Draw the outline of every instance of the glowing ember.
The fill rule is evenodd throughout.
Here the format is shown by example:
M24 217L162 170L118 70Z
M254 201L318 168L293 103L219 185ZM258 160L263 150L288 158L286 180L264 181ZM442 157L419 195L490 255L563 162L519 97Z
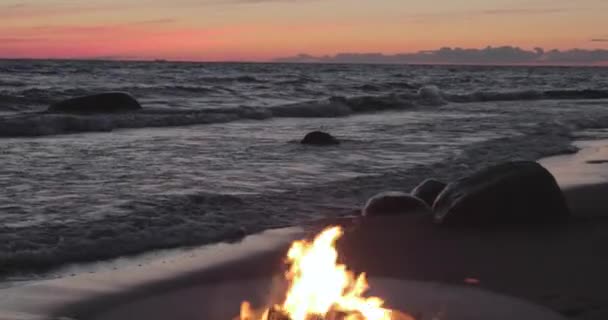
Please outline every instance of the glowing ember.
M369 287L364 273L357 276L343 265L337 263L338 253L335 247L335 242L344 233L340 227L332 227L325 230L316 237L312 243L303 240L294 242L288 252L287 256L290 267L285 276L289 283L289 288L284 302L262 311L254 311L248 301L242 302L240 320L315 320L319 319L332 320L336 319L353 320L411 320L412 318L401 313L387 309L383 307L384 301L377 297L363 297Z

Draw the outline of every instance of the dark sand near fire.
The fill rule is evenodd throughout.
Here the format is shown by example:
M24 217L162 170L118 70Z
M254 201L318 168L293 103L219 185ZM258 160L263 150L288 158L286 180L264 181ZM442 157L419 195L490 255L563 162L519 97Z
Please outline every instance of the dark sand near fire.
M355 223L351 221L331 221L344 225L348 231L338 245L344 261L354 270L367 272L372 277L384 277L465 285L465 279L479 279L479 288L520 298L549 308L569 318L603 320L608 318L607 272L608 268L608 220L603 213L608 207L608 185L594 185L567 190L566 194L575 215L568 224L556 226L491 229L458 229L441 227L431 224L428 216L420 215L369 219ZM158 266L144 266L134 270L89 276L82 279L62 280L39 287L19 288L1 298L0 306L5 309L11 295L27 309L26 305L55 298L46 311L42 308L36 312L51 312L86 319L113 306L147 297L204 284L260 278L280 273L283 266L282 261L289 241L306 233L311 235L319 229L319 225L303 232L299 230L288 232L272 246L248 256L241 256L236 260L227 260L214 264L197 268L194 263L188 267L171 275ZM236 253L240 244L233 244L224 248ZM57 309L58 301L63 300L69 302ZM56 298L64 294L68 298Z

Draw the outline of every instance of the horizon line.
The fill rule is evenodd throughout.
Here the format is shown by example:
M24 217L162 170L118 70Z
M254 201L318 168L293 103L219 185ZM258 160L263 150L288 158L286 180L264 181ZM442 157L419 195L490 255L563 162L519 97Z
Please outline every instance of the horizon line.
M70 56L44 56L12 55L0 56L0 60L44 60L55 61L59 60L80 61L98 61L165 62L216 63L286 63L309 64L359 64L382 65L432 65L497 66L608 66L608 48L544 48L537 46L529 48L512 45L502 45L496 46L488 45L480 47L443 46L435 49L389 53L378 51L367 51L363 52L345 51L315 55L301 52L294 55L273 57L255 57L210 58L190 56L155 56L144 53L131 55L118 53L113 54Z
M190 63L213 64L289 64L312 65L384 65L407 66L428 66L481 67L579 67L607 68L608 64L595 63L553 63L555 62L543 63L538 62L532 63L451 63L437 62L433 63L399 62L363 62L333 61L329 62L325 61L278 61L286 58L275 58L271 60L207 60L185 59L125 58L90 58L86 57L64 58L57 58L53 57L45 58L17 57L0 57L0 62L9 61L37 61L41 62L48 61L56 61L97 62L123 62L146 63Z

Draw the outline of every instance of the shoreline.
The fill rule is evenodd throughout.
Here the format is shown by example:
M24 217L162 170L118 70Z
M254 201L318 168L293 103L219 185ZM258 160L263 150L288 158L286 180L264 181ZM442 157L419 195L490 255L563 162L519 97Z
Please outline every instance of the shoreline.
M253 234L264 230L310 222L322 217L330 218L349 215L375 194L388 190L399 190L408 192L423 180L431 177L445 181L452 181L487 166L509 160L523 160L536 159L549 155L572 152L571 138L563 126L547 126L547 130L542 133L537 132L471 143L461 151L450 150L448 154L428 164L410 164L400 168L382 171L372 175L296 188L287 192L273 192L235 197L202 193L196 193L168 198L158 205L154 212L154 217L172 217L177 209L192 215L206 208L201 202L220 203L223 216L232 223L227 230L210 229L201 219L197 225L179 223L169 230L161 225L143 229L131 224L132 218L102 219L97 222L96 232L115 234L121 239L105 238L103 248L89 240L84 247L80 245L84 232L65 232L65 238L60 247L45 248L43 254L25 252L20 255L9 255L4 259L2 268L7 271L23 270L23 266L29 266L29 270L48 270L60 265L65 265L64 261L81 262L105 260L127 255L135 255L149 251L204 245L242 236L243 227L246 234ZM20 229L20 237L30 239L45 239L46 231L32 227ZM128 217L138 217L144 221L150 218L144 205L139 212L136 202ZM113 250L128 242L128 250ZM217 210L217 206L211 206L209 210ZM243 215L251 218L243 221ZM168 245L166 239L173 239Z
M608 318L608 301L604 297L603 272L608 269L608 256L601 245L608 242L608 198L602 196L608 192L608 183L568 184L568 177L554 172L568 167L564 164L581 165L581 158L579 154L542 158L540 163L552 162L554 174L562 187L568 203L575 215L568 225L545 227L523 227L509 230L449 229L428 224L427 217L418 215L372 219L345 239L338 248L352 268L368 272L372 276L464 286L467 278L477 278L481 289L516 297L548 308L570 318L600 320ZM57 279L34 282L0 290L0 310L6 312L15 308L50 308L57 312L73 315L91 314L111 306L197 285L222 281L257 278L279 273L284 252L290 242L319 229L313 226L308 229L297 227L271 230L246 237L243 241L232 243L221 243L186 249L175 249L151 255L147 263L136 258L116 259L115 270L104 269L103 264L98 271L87 271ZM338 218L324 221L321 225L352 222ZM603 170L603 164L587 164L590 170ZM57 289L63 294L48 294ZM21 306L15 303L16 297L20 297ZM597 141L603 146L608 141Z
M132 254L118 256L105 259L89 261L77 261L39 269L30 269L25 272L7 273L0 281L0 289L34 282L67 277L82 273L93 273L106 270L114 270L129 266L145 264L160 259L171 259L197 251L202 248L240 241L245 234L211 243L185 245L179 247L154 249ZM607 146L605 155L608 159L608 140L601 140L576 140L569 146L565 146L565 140L555 145L549 154L538 161L552 172L562 188L572 193L573 197L580 198L577 202L581 210L592 211L594 206L585 204L591 204L592 195L588 195L588 189L593 194L600 192L605 188L603 183L593 180L579 179L573 183L572 175L576 176L582 171L568 172L572 167L583 166L593 169L600 169L602 165L590 165L584 162L589 158L589 152L583 151L588 149L603 145ZM478 168L471 164L475 159L466 153L479 153L478 149L485 149L487 145L493 145L495 141L491 140L476 144L454 157L448 157L439 163L429 166L421 165L408 170L416 175L420 181L432 175L438 169L448 169L446 163L453 163L465 172L472 172ZM325 211L326 217L320 220L329 220L351 215L356 212L357 204L344 201L340 203L314 206L316 210ZM383 183L387 184L382 177L361 178L365 180L374 180L373 185L369 186L366 182L363 187L370 190L363 192L358 190L357 194L364 194L358 205L363 205L368 197L373 195L375 191L382 191ZM257 230L250 230L250 235L273 229L289 227L290 223ZM319 219L303 221L297 225L308 225L316 223ZM519 140L518 136L513 138L501 138L497 140ZM595 216L603 215L602 210L595 210ZM452 180L459 176L451 173ZM490 164L501 160L488 160ZM461 159L468 160L469 163L462 163ZM499 154L494 157L500 159L503 155ZM384 190L390 189L390 185L386 185ZM532 153L543 154L539 150ZM409 182L417 180L410 177ZM586 175L595 176L586 171ZM346 198L341 195L336 198ZM579 157L582 152L585 156ZM578 149L577 153L571 152ZM604 180L608 183L608 177ZM528 141L522 140L524 144ZM302 195L301 190L298 196Z

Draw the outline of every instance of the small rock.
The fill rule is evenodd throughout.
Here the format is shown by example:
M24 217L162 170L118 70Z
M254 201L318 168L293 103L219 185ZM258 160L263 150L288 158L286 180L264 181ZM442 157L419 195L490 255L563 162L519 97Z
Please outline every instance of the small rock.
M328 133L319 131L309 132L301 141L301 144L323 146L340 144L340 142L334 137Z

